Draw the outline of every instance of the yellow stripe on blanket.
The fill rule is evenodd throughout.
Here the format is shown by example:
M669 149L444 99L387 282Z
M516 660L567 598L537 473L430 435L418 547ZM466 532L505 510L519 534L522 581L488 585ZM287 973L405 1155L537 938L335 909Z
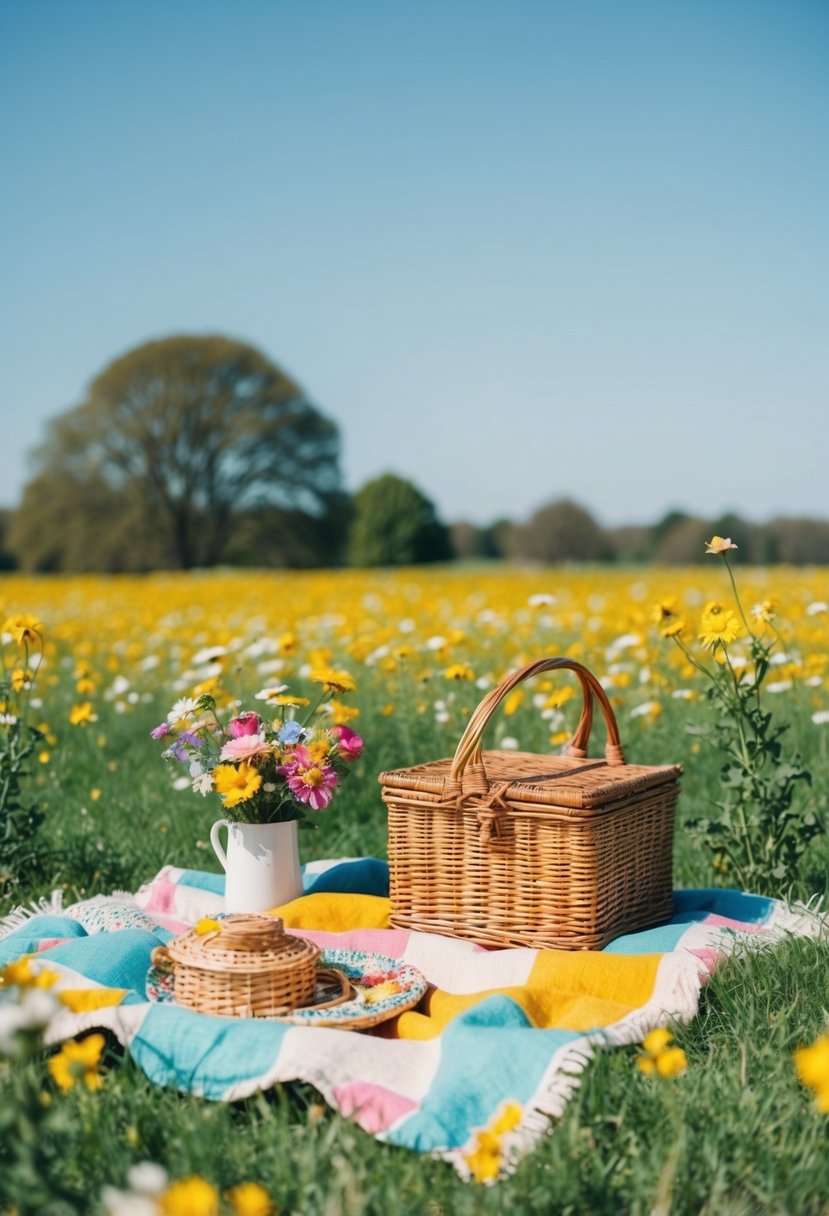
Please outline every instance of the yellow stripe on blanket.
M488 997L504 994L521 1006L535 1027L580 1031L613 1024L648 1001L653 993L661 955L616 956L592 952L569 952L541 951L524 985L490 989L468 994L453 994L436 988L429 993L417 1011L408 1011L390 1024L386 1033L388 1037L425 1040L437 1037L454 1017Z
M349 895L338 892L322 892L301 897L285 905L270 910L271 914L282 918L286 928L317 930L333 933L364 929L389 929L390 900L386 897L353 894Z
M127 989L96 988L64 989L57 994L60 1001L73 1013L80 1013L94 1011L99 1009L118 1005L128 993Z

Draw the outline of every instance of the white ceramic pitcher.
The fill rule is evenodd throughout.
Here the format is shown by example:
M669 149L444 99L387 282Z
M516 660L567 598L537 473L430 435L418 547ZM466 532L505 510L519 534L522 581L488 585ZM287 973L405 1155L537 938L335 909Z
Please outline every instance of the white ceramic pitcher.
M253 824L219 819L212 827L210 835L211 844L226 874L225 912L262 912L302 896L303 888L298 849L297 822ZM228 828L227 853L222 846L219 837L222 827Z

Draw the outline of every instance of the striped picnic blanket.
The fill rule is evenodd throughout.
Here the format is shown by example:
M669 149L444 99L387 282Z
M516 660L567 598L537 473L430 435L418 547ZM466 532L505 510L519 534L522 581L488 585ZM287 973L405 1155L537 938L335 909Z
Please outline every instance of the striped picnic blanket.
M675 915L668 925L620 937L600 953L483 948L465 941L389 928L388 869L383 861L365 859L311 863L304 870L305 896L278 910L288 927L322 946L370 951L404 961L423 972L430 987L417 1007L368 1032L213 1017L147 999L146 984L152 949L222 908L223 876L167 866L136 893L94 897L63 910L57 897L48 911L11 914L0 933L0 966L30 952L60 973L59 989L72 994L70 1008L58 1012L47 1030L48 1041L58 1041L94 1027L113 1031L151 1081L216 1100L238 1100L280 1082L300 1080L313 1084L329 1104L381 1140L450 1159L462 1173L477 1131L493 1125L507 1105L522 1112L503 1145L513 1160L545 1132L551 1118L561 1114L583 1068L596 1049L640 1042L649 1029L694 1016L702 986L719 959L741 941L754 945L774 941L787 932L815 935L822 920L765 898L726 890L677 891Z

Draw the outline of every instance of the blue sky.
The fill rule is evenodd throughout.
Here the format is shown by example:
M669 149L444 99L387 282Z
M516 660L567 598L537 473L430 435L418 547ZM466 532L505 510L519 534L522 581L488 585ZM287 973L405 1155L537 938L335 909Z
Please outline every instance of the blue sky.
M349 488L388 468L416 480L449 519L522 518L542 502L567 494L585 503L607 524L651 520L674 504L710 515L731 507L759 520L777 513L829 516L825 463L829 445L829 4L802 0L546 0L381 2L250 0L6 1L0 8L0 295L0 503L14 504L26 479L25 453L38 441L45 421L82 398L84 386L112 357L154 336L222 331L253 342L288 371L341 427Z

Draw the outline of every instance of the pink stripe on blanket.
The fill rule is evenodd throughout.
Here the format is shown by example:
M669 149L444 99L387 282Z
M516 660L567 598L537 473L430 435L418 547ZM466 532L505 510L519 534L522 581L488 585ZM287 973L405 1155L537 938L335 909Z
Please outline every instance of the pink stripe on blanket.
M379 1085L360 1081L354 1081L341 1086L334 1087L333 1095L339 1106L341 1113L346 1117L353 1117L356 1123L369 1133L376 1134L386 1130L403 1116L416 1108L416 1103L400 1094Z
M140 905L145 912L152 913L170 913L174 911L176 894L178 889L177 885L170 881L168 877L162 873L153 882L145 903Z
M368 929L350 931L342 933L332 933L319 930L303 929L288 929L289 932L306 939L323 949L328 948L339 948L368 951L394 958L402 958L410 937L409 932L404 930Z
M36 949L38 953L52 948L52 947L67 943L78 939L65 937L42 938L37 944Z
M741 933L761 934L768 931L765 925L748 922L742 922L714 914L710 914L706 916L704 923L706 927L723 928L729 928Z

